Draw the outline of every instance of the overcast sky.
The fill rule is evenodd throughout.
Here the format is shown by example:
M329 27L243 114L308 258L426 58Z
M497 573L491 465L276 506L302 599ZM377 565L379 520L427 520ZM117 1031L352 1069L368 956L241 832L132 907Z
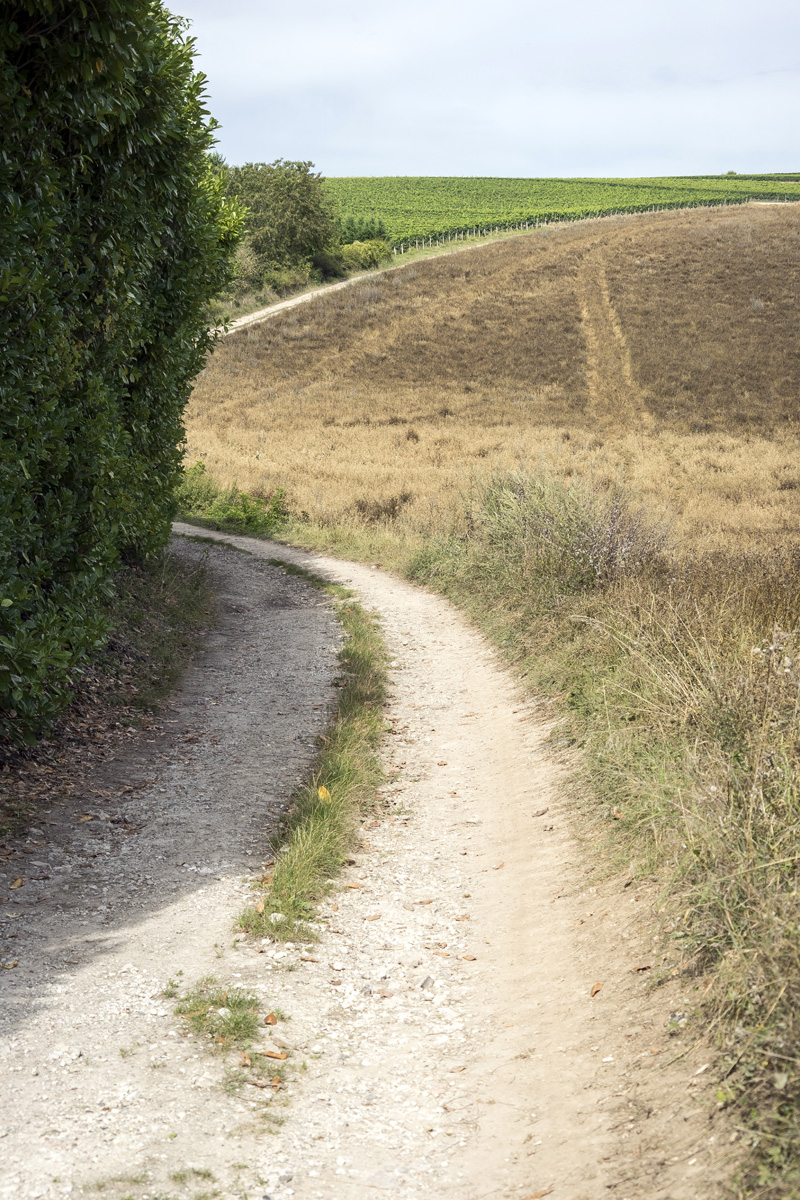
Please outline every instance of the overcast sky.
M800 3L796 0L579 0L539 2L454 0L387 0L289 3L285 0L172 0L173 11L190 18L199 53L198 66L208 76L211 110L222 124L219 149L232 164L278 158L312 160L324 175L627 176L800 170Z

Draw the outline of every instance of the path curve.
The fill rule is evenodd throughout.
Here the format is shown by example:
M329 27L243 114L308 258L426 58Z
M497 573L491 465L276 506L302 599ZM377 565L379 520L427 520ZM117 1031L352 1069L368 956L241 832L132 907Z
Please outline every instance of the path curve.
M382 1197L470 1200L493 1197L595 1200L609 1191L619 1200L707 1200L720 1194L727 1166L704 1048L682 1035L683 982L648 992L648 973L661 965L648 938L652 889L636 879L593 880L590 847L577 841L567 770L548 746L549 731L482 637L442 598L374 569L261 541L175 525L176 533L228 544L208 547L220 584L222 620L205 654L190 670L166 717L174 733L104 782L74 812L54 810L18 844L19 856L2 869L25 876L0 913L3 934L19 965L3 973L0 1197L44 1200L101 1194L110 1200L195 1200L200 1193L226 1200L371 1200ZM349 586L379 613L392 655L384 818L361 829L362 842L321 911L321 939L312 947L241 941L232 931L268 852L267 842L331 708L337 629L326 598L263 560L291 561ZM288 1055L288 1084L275 1096L244 1085L226 1092L227 1064L186 1037L163 989L171 977L182 989L212 972L224 986L245 986L290 1018L269 1032ZM62 844L48 844L51 820L64 826ZM205 552L201 542L183 542L189 560Z
M703 1070L707 1048L667 1037L675 989L649 994L644 966L653 966L653 948L643 911L654 900L650 890L625 878L598 885L590 848L576 841L566 770L547 749L550 731L484 640L446 600L377 569L248 538L212 535L258 554L294 563L350 587L378 613L393 657L386 821L369 828L340 894L324 909L329 929L314 963L300 963L301 980L287 985L296 1039L319 1057L308 1061L306 1081L286 1120L284 1185L305 1200L345 1200L385 1194L456 1198L557 1196L593 1200L611 1188L621 1200L717 1196L727 1168L713 1128L713 1089ZM282 1194L280 1173L269 1180L272 1198Z

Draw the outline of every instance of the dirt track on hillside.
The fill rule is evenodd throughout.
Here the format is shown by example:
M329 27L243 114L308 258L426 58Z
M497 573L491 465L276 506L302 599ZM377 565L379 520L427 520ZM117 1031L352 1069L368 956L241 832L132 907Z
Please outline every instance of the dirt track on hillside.
M567 791L570 763L548 744L548 729L482 639L446 601L379 571L244 538L210 535L251 551L252 558L213 548L212 561L224 582L224 623L207 656L192 667L173 707L174 740L135 794L124 796L124 764L118 764L92 822L71 824L64 865L84 866L36 888L27 880L2 911L18 966L0 978L13 1000L5 1015L4 1169L0 1197L84 1195L99 1181L111 1197L255 1197L348 1200L357 1197L531 1197L675 1200L719 1197L730 1159L730 1131L716 1114L710 1055L681 1022L698 996L690 983L673 980L653 991L648 982L664 963L653 955L653 885L624 876L597 882L591 844L576 837L581 822ZM266 839L330 706L336 632L329 608L307 586L258 561L275 555L352 586L380 615L393 657L384 821L369 824L336 893L323 905L321 941L313 947L233 944L234 921L266 851ZM224 1061L187 1042L162 988L180 969L187 984L212 971L224 983L251 987L290 1018L278 1028L289 1057L288 1084L275 1096L245 1087L226 1093ZM53 854L42 829L30 865L53 874ZM111 818L122 807L135 834L117 837Z

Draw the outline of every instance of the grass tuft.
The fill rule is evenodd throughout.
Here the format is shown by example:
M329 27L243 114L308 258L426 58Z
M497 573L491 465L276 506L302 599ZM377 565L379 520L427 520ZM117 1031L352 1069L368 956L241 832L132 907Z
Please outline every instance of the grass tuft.
M342 666L337 714L323 737L309 780L295 791L287 820L275 842L289 845L279 856L257 899L239 917L239 925L251 935L283 940L313 939L314 904L328 891L330 878L337 873L351 847L363 808L371 801L383 777L378 748L384 732L382 708L386 698L386 653L376 618L361 607L346 590L326 582L295 566L279 563L286 572L301 575L338 600L336 610L346 638L338 658Z
M181 997L175 1008L175 1013L184 1018L194 1033L212 1040L215 1045L226 1050L247 1048L255 1037L260 1025L260 1013L258 997L240 988L220 985L214 977L209 976L201 980Z
M176 499L180 518L211 529L252 535L269 536L275 533L287 516L284 489L275 489L267 498L256 498L234 486L221 488L208 476L204 463L198 462L185 471L181 483L176 492Z

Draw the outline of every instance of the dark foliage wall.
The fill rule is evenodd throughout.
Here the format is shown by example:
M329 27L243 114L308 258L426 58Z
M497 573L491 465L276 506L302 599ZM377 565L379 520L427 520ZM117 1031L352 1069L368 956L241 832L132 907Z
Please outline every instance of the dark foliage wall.
M156 552L168 536L172 491L180 470L183 406L213 339L202 317L207 301L227 284L240 221L207 160L214 129L204 103L204 79L193 70L192 45L181 23L153 0L6 0L0 13L0 741L29 742L64 703L75 666L104 637L103 606L119 561Z

